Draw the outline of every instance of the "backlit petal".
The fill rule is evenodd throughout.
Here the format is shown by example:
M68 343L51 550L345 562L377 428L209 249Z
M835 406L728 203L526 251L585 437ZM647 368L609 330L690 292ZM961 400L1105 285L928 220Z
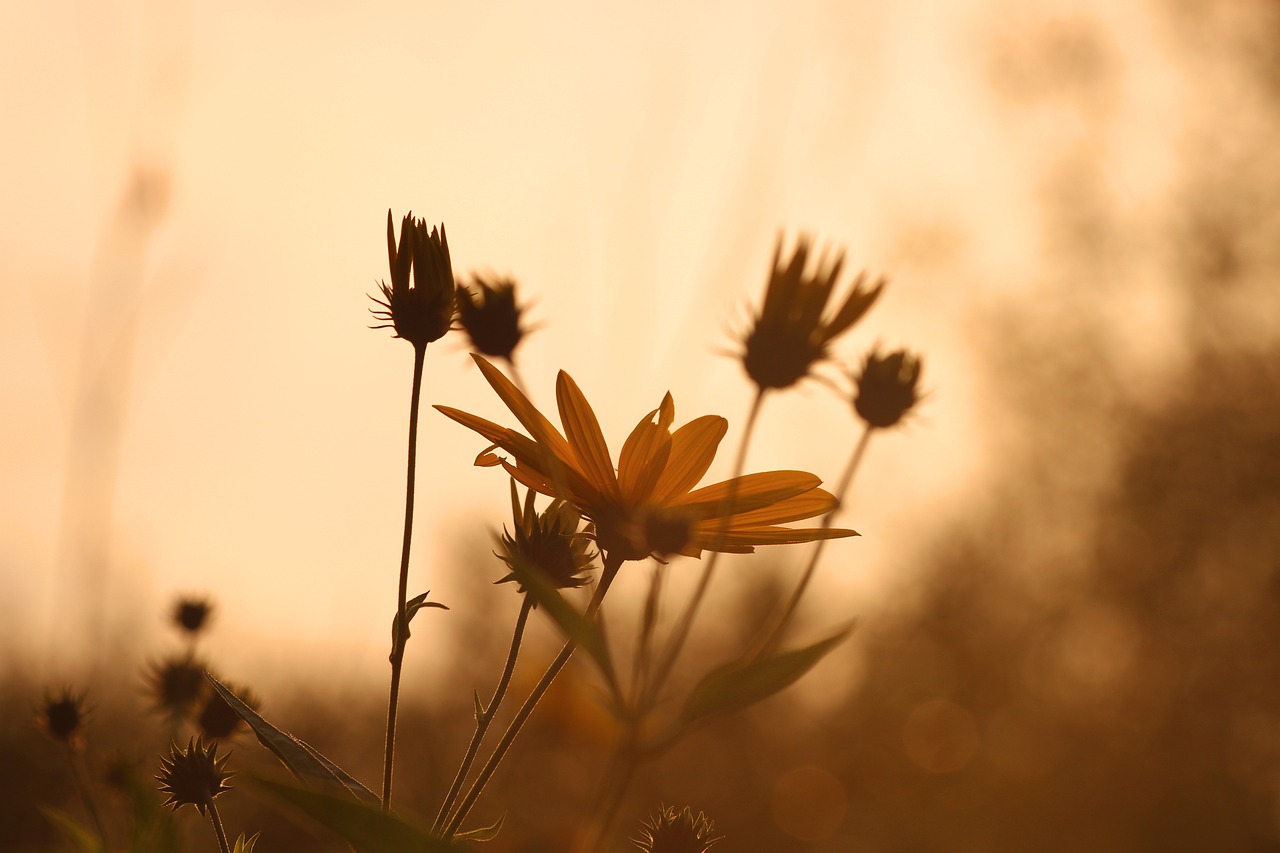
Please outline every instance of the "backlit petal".
M741 548L762 545L796 544L818 540L842 538L859 535L855 530L832 528L827 530L807 528L797 529L793 528L769 526L729 532L719 536L713 533L699 534L695 539L704 549L722 551L736 551Z
M478 354L473 354L473 358L488 382L537 443L542 445L571 465L575 458L567 441L551 423L500 370Z
M577 457L580 469L592 482L600 493L616 500L618 496L618 484L610 454L601 429L595 415L580 388L566 372L560 371L557 380L557 398L562 423L571 446Z
M709 415L697 418L675 431L671 438L672 443L670 457L660 479L653 490L653 500L661 502L683 495L695 486L706 473L728 428L728 421L722 417Z
M731 529L780 524L824 515L835 507L838 502L834 496L824 490L816 488L802 494L776 502L764 507L732 516L727 521L727 526ZM726 523L718 520L714 522L702 522L709 525Z
M814 490L822 481L813 474L797 471L774 471L752 474L708 486L671 501L671 505L689 510L693 515L703 518L719 517L724 509L723 504L732 495L737 513L744 513Z
M665 467L671 451L672 440L668 429L675 409L672 399L668 392L659 408L651 412L637 424L625 442L619 458L618 477L623 505L632 506L647 502ZM656 415L658 422L653 423Z

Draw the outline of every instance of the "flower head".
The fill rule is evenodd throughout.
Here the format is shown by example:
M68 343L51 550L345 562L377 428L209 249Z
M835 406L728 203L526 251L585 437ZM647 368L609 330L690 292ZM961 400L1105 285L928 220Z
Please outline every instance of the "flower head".
M168 757L162 758L161 771L155 778L161 783L160 790L169 796L164 803L175 810L183 805L194 805L203 816L216 796L231 788L225 782L234 774L226 772L225 765L229 754L218 758L216 745L206 745L200 737L192 738L185 749L174 744Z
M147 685L157 710L165 711L172 717L185 717L204 695L207 683L204 676L205 664L187 655L171 657L152 665L147 675Z
M714 823L701 812L695 816L688 806L679 811L669 806L660 809L658 813L642 824L640 837L632 841L643 853L705 853L722 838L714 836Z
M856 535L851 529L789 529L784 523L823 515L835 505L835 497L819 488L820 479L800 471L776 471L752 474L697 489L693 488L705 474L727 429L727 420L717 416L698 417L673 432L674 403L670 394L638 423L623 445L616 469L594 412L574 380L562 370L557 379L557 396L564 435L493 365L476 355L481 372L530 435L449 407L436 406L439 411L483 436L493 444L476 458L477 466L501 466L527 488L569 503L591 522L597 546L614 559L640 560L654 553L679 553L696 557L704 550L745 553L758 545L794 543ZM672 530L683 531L682 542L672 542ZM493 451L504 450L510 460Z
M79 744L84 722L87 716L84 696L67 689L54 696L49 696L37 712L37 722L48 737L54 740L74 746Z
M474 349L481 354L510 361L525 332L520 323L521 308L516 304L514 280L499 279L489 283L477 275L470 286L458 287L457 296L459 318L471 341Z
M373 328L393 328L397 337L407 340L419 348L442 337L451 327L455 311L456 289L444 226L428 228L425 220L413 218L411 212L402 219L400 241L396 242L392 215L389 209L387 224L388 250L392 284L380 283L378 288L383 298L372 297L381 308L373 309L374 317L382 322Z
M875 349L866 356L860 374L854 376L857 388L854 404L855 412L872 428L887 428L896 425L919 401L917 386L922 370L922 358L902 349L883 356Z
M179 629L193 636L197 634L206 626L213 611L212 603L203 598L184 597L177 600L172 613L172 620Z
M514 532L504 531L499 540L503 553L496 555L513 570L517 561L536 567L558 588L576 588L587 583L583 574L591 569L593 556L589 549L589 539L579 532L580 514L562 500L555 500L540 514L535 509L536 491L529 489L522 508L518 495L516 482L512 480L511 487ZM497 584L512 581L517 578L513 572L500 579Z
M865 274L859 274L843 302L833 315L824 317L827 304L843 266L843 252L830 259L825 252L818 259L816 270L808 271L810 248L807 238L801 236L789 261L782 263L782 242L780 237L775 251L773 270L760 312L746 338L742 357L747 374L761 390L786 388L805 377L815 363L826 358L829 344L859 320L876 301L884 287L883 279L869 286Z

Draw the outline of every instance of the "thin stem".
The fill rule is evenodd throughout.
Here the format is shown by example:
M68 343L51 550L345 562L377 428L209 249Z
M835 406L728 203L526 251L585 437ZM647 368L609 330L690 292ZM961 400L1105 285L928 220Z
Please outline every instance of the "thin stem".
M762 634L763 640L747 659L758 658L775 648L794 615L800 600L813 576L827 540L819 538L816 542L809 561L786 605L778 611L771 621L771 628ZM825 532L830 529L836 516L844 506L845 497L867 448L873 429L867 425L861 434L843 473L835 494L837 504L823 517L820 529Z
M665 565L659 562L654 567L641 621L639 636L637 640L632 675L632 698L633 710L639 709L643 696L643 691L650 665L652 639L658 616Z
M215 833L217 837L221 853L230 853L230 849L225 831L214 803L212 797L206 799L206 805Z
M533 598L526 593L517 619L507 660L497 686L487 706L477 717L476 730L449 790L432 825L432 832L437 831L446 819L455 802L485 735L508 688L514 669L528 616L533 607Z
M516 714L455 813L449 821L444 833L445 840L452 838L457 832L527 720L556 677L572 655L576 642L568 640ZM592 618L600 607L603 598L617 573L622 561L606 554L600 580L594 592L585 614L588 619Z
M720 552L712 551L705 564L699 582L680 619L646 694L647 699L652 700L659 692L670 674L686 640L697 612L708 588L716 566ZM765 389L759 389L751 405L730 482L731 486L725 502L725 511L722 515L723 524L718 532L722 534L727 527L733 504L737 498L737 479L742 475L748 448L764 399Z
M86 780L84 771L78 754L75 748L69 743L66 745L73 783L83 803L93 825L96 833L104 849L108 847L107 838L104 824Z
M415 346L415 354L409 427L405 518L399 579L396 629L390 660L392 670L389 697L385 748L382 805L384 811L390 812L396 723L403 656L407 635L405 620L409 562L413 521L419 403L426 346Z
M604 841L612 825L640 762L636 749L636 732L634 726L629 729L623 745L615 753L609 769L606 774L591 826L582 849L596 853L604 849Z

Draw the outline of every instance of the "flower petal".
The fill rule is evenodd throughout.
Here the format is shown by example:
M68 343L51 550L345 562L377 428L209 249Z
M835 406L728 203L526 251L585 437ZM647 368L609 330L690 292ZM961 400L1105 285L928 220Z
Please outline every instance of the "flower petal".
M757 545L797 544L818 540L842 538L859 535L856 531L838 528L823 529L764 526L729 532L721 535L712 533L696 539L697 543L707 550L734 552Z
M638 505L648 500L661 476L672 450L672 442L669 427L674 415L674 404L671 395L667 393L658 409L651 412L637 424L625 442L619 458L618 478L623 504L629 506ZM659 422L653 423L656 415Z
M561 418L570 446L575 454L581 470L601 494L617 500L619 496L618 482L606 442L596 417L580 388L566 372L560 371L557 378L557 398Z
M711 465L719 445L727 431L728 423L723 417L709 415L697 418L675 431L671 438L672 446L669 460L652 494L653 500L661 502L683 495L695 486Z
M568 465L573 465L576 459L566 440L551 423L499 369L478 354L473 354L473 358L483 374L498 395L527 430L534 441L548 449Z
M824 515L836 507L838 502L835 496L822 489L816 488L799 495L785 499L760 508L735 515L727 519L700 523L700 525L725 525L731 530L764 525L775 525Z
M724 503L732 496L734 509L738 515L800 495L816 488L822 481L813 474L797 471L773 471L752 474L708 486L671 501L672 506L677 506L705 519L724 517Z

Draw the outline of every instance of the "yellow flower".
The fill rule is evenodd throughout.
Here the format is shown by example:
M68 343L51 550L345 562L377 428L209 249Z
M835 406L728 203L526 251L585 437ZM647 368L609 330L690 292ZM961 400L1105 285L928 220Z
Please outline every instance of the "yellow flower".
M440 405L435 408L493 443L475 459L478 466L501 466L528 489L568 502L593 523L597 547L615 560L636 560L675 552L698 558L703 550L748 553L757 545L786 544L857 535L852 530L789 528L783 524L824 515L836 504L834 496L819 488L820 478L802 471L759 472L694 490L710 466L728 423L719 416L700 416L673 432L674 401L668 392L659 407L642 418L623 445L616 469L594 412L574 380L562 370L557 377L557 399L564 435L549 422L500 370L480 356L473 356L485 377L530 435L506 428L478 416ZM672 542L672 530L679 531L679 541ZM510 459L493 451L504 450Z

